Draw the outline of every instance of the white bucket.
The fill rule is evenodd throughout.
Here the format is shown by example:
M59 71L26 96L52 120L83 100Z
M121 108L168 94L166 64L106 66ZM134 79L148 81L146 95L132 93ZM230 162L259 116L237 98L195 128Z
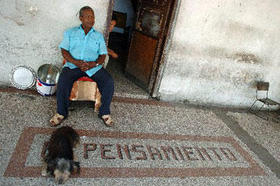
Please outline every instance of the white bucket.
M56 84L50 84L42 82L40 79L37 79L36 86L37 90L40 94L44 96L48 96L53 95L56 91Z
M40 66L37 73L38 78L37 79L36 86L37 90L40 94L44 96L48 96L53 95L56 91L56 85L58 81L59 75L59 70L56 66L49 64L45 64L41 66Z

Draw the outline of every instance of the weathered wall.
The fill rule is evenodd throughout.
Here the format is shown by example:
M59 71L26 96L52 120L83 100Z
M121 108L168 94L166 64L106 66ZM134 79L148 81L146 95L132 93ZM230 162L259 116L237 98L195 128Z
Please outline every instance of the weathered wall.
M105 34L106 25L107 11L110 0L39 0L1 0L0 3L0 78L0 84L5 85L9 84L9 74L13 67L20 64L31 66L36 71L43 64L48 63L61 65L62 58L58 46L63 36L63 31L69 27L80 24L78 16L78 12L81 7L87 5L92 7L95 11L96 21L95 28Z
M252 104L255 94L254 82L257 80L269 81L271 86L271 96L276 100L280 101L280 75L279 71L280 55L280 0L238 0L198 0L194 1L190 0L180 0L180 5L178 8L177 17L172 39L166 61L167 62L165 68L159 91L160 97L162 100L182 101L199 104L204 104L239 107L246 107Z

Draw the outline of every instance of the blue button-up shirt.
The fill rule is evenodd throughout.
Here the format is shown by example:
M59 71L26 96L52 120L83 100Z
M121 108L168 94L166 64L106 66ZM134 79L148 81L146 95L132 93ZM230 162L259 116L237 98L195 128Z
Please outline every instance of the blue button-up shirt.
M81 25L78 27L70 28L64 32L64 37L59 47L64 49L68 51L72 56L75 59L82 60L86 62L89 61L95 61L98 59L99 55L106 55L107 53L107 48L102 34L93 28L85 35L84 31ZM90 69L86 71L87 75L90 76L94 75L96 72L102 68L102 65L98 65L98 66ZM66 62L64 66L64 67L68 67L71 69L78 68L77 66L70 62Z

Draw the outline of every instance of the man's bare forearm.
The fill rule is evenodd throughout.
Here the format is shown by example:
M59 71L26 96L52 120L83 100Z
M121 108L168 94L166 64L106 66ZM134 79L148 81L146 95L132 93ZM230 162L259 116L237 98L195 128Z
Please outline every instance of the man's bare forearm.
M111 50L113 49L107 48L108 54L109 55L114 58L116 58L114 59L118 58L118 54L116 53L114 52L116 51Z
M70 52L64 49L61 49L62 55L66 61L70 62L79 67L81 67L79 66L83 63L82 62L81 60L77 60L73 58L71 54L69 53Z

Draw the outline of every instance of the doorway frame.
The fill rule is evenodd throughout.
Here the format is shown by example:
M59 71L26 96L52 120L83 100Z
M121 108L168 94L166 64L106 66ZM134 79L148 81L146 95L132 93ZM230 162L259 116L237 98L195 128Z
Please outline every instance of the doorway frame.
M163 43L161 51L160 51L158 56L156 56L156 61L153 65L149 83L148 88L150 96L157 99L160 99L160 95L159 92L160 86L166 66L167 60L167 55L168 55L173 36L175 28L180 5L181 4L181 0L174 0L173 4L173 8L171 8L170 17L167 27L166 32L166 36L164 41L162 41ZM109 38L109 34L108 30L110 25L111 17L112 17L115 0L110 0L107 13L107 17L106 19L107 25L105 35L106 45L108 42ZM137 12L134 13L137 14Z

